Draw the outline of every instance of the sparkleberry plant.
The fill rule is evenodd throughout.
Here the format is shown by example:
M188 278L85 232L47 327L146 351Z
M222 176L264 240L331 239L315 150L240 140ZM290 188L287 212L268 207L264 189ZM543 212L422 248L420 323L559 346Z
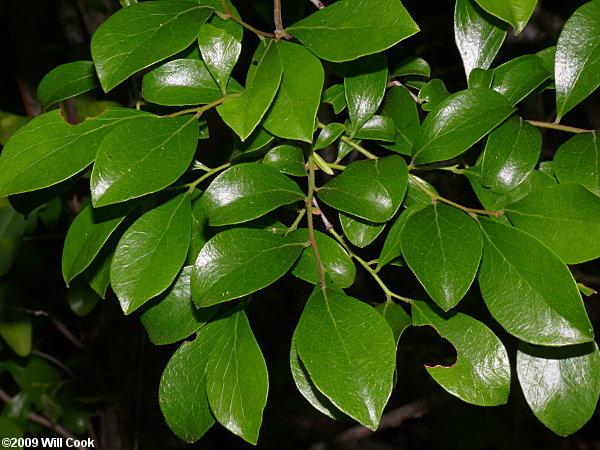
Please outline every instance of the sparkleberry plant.
M78 179L89 177L91 200L74 219L65 240L61 271L67 285L79 277L104 298L110 284L125 314L141 309L141 319L154 345L182 342L165 368L158 391L161 410L171 430L184 441L195 442L216 422L250 443L257 443L269 386L267 367L244 310L250 302L260 302L260 291L289 272L315 286L296 327L290 347L290 367L298 389L315 408L333 418L349 418L376 430L395 383L397 349L408 326L431 326L457 349L456 364L425 369L444 390L469 403L488 407L507 403L513 372L535 417L558 435L567 436L582 427L594 413L600 391L600 355L581 295L588 289L575 281L568 266L600 258L600 168L597 132L559 124L561 119L600 86L600 1L593 0L573 10L554 47L523 55L490 69L511 25L520 34L536 6L536 0L455 0L454 37L463 62L467 88L450 94L441 79L430 79L429 63L417 56L390 63L383 52L420 31L400 0L341 0L325 6L287 27L282 24L280 0L274 0L274 33L261 31L246 23L229 0L129 1L97 29L91 41L92 61L78 61L54 68L40 83L37 96L47 111L14 133L0 154L0 195L32 209L67 190ZM133 76L143 82L136 108L111 107L75 126L67 122L55 104L101 86L106 93ZM514 358L487 324L455 309L475 281L495 324L520 341ZM442 195L427 179L438 170L466 177L481 207L464 206ZM550 123L521 118L520 101L548 90L556 91L556 122ZM415 300L402 295L402 284L384 283L379 272L386 265L407 266L430 297ZM379 284L387 300L375 307L343 292L355 282L356 263ZM543 126L575 134L557 150L552 161L540 165ZM224 124L233 136L219 149L203 144L213 126ZM386 237L376 261L364 260L360 252L385 231ZM3 335L10 347L25 356L32 346ZM230 77L236 63L248 67L245 81ZM318 112L324 102L334 107L327 124ZM257 38L243 40L249 51L242 48L243 30Z

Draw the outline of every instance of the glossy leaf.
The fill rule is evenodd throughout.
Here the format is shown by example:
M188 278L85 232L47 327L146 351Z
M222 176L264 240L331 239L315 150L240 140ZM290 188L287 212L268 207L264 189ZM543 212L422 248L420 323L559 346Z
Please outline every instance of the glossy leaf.
M454 307L466 293L474 280L478 269L482 250L482 241L481 234L475 221L465 213L453 207L438 202L416 212L408 219L401 232L401 244L402 254L407 264L419 280L433 300L446 311Z
M281 172L294 176L306 176L307 173L305 165L304 153L301 147L297 145L287 144L283 144L272 149L267 152L262 160L264 164L275 168Z
M545 425L560 436L568 436L582 427L593 416L600 393L600 354L596 342L586 344L561 348L536 347L520 342L517 353L517 373L524 396L536 417Z
M296 385L301 394L307 399L312 406L322 413L333 419L340 420L347 419L347 416L340 411L326 396L319 391L312 381L306 369L297 352L295 333L292 339L290 353L290 366L293 378Z
M494 75L494 69L485 69L475 68L470 71L468 82L468 88L476 88L478 87L489 88L491 87Z
M401 247L402 238L401 237L402 230L406 224L407 220L416 212L423 208L425 206L417 205L412 205L400 214L391 227L389 231L378 259L377 270L389 263L393 260L401 256L402 252Z
M501 21L486 12L473 0L457 0L455 9L454 24L455 41L462 59L467 79L474 68L488 69L505 39L508 27Z
M0 157L0 196L32 191L53 185L65 180L84 169L93 162L102 139L118 124L148 116L148 114L131 109L110 107L99 117L91 118L78 125L73 126L65 121L59 110L52 111L37 117L15 133L4 148Z
M0 144L5 146L11 136L20 128L24 126L32 120L32 117L28 117L14 114L2 111L0 111ZM343 95L343 87L342 89L342 97Z
M422 164L450 159L464 152L507 118L514 110L503 96L491 90L482 88L462 90L450 96L436 106L425 119L415 140L413 148L413 159L416 164Z
M430 367L426 366L428 372L437 383L450 393L456 396L465 402L481 406L494 406L507 403L509 394L511 373L508 355L504 346L497 336L483 323L467 315L455 312L445 313L433 306L421 301L412 301L412 308L413 324L419 326L430 325L453 345L457 353L456 363L449 367L441 366Z
M382 224L374 223L339 211L339 220L345 237L355 246L362 248L372 243L383 231L385 227L385 223Z
M344 125L340 123L333 122L324 127L320 132L317 138L313 147L314 150L318 150L326 147L330 145L334 142L343 134L346 129Z
M396 142L392 145L383 145L387 148L401 154L407 155L411 155L414 140L418 132L420 125L419 117L415 101L408 90L404 87L400 86L392 86L388 91L381 108L381 114L392 119L396 128Z
M107 92L136 72L177 53L195 41L202 26L212 14L212 10L201 5L179 0L165 2L150 2L138 3L118 11L110 17L97 29L92 38L91 45L92 56L102 88Z
M100 251L94 260L86 270L83 275L88 282L89 286L103 299L106 297L106 293L108 286L110 283L110 267L115 250L115 248L107 244Z
M326 274L337 285L343 288L349 287L353 284L356 273L355 265L341 245L337 243L334 239L316 230L314 232L315 242L319 252L321 261ZM292 268L291 273L299 278L316 285L319 281L319 277L313 247L308 247L303 250L301 255ZM304 228L293 231L289 234L290 238L298 242L309 242L308 229Z
M244 311L237 308L232 314L217 321L213 326L218 327L219 338L208 363L206 383L208 398L211 410L217 420L227 429L252 444L256 444L262 420L262 413L267 401L268 385L268 375L265 360L253 334Z
M562 183L578 183L584 186L590 190L596 195L600 195L600 142L598 142L598 132L584 133L575 135L559 147L554 157L554 167L557 178Z
M485 186L491 188L494 193L503 194L514 189L533 171L539 159L542 147L542 140L540 132L534 127L517 115L513 115L502 124L490 133L481 162L481 183Z
M575 264L591 260L600 257L600 198L578 184L560 184L554 186L534 191L524 198L507 206L505 210L508 217L514 225L539 239L552 250L567 264Z
M177 196L144 214L132 224L120 239L111 263L110 276L112 287L120 302L125 314L129 314L141 306L148 300L158 295L168 288L177 275L184 263L189 245L191 216L190 196L187 192Z
M347 64L345 68L344 84L346 101L351 124L351 131L355 132L363 126L376 112L383 99L387 82L387 58L382 54L378 54L365 57Z
M229 79L229 77L240 55L242 47L241 43L237 39L222 28L218 28L210 24L205 24L201 29L198 38L199 47L202 55L202 59L208 69L223 92L225 92Z
M561 119L564 115L599 87L600 83L600 4L596 1L591 1L578 8L572 16L568 19L563 28L557 42L554 72L556 89L557 121Z
M386 222L396 213L404 196L407 182L407 167L405 161L399 156L394 155L374 160L366 160L356 161L348 165L344 171L323 186L318 193L319 198L325 203L339 210L373 222Z
M282 138L299 140L311 143L315 127L316 114L319 107L324 80L324 70L319 60L303 46L285 41L281 41L275 44L279 53L283 67L283 74L280 87L270 108L265 116L263 124L264 128L273 134Z
M76 61L58 66L45 75L38 86L37 93L37 97L39 101L44 108L61 101L89 91L99 86L98 80L96 76L94 64L90 61Z
M192 296L197 307L205 307L238 298L261 289L273 283L288 271L306 246L306 242L298 242L288 237L276 235L268 231L242 228L235 228L221 232L210 239L200 252L192 273Z
M334 84L324 91L322 98L322 102L330 103L333 107L335 114L338 114L344 110L347 106L346 102L344 85L340 84Z
M274 99L280 85L283 69L277 46L271 41L265 50L259 46L255 57L257 61L252 73L249 73L244 92L239 97L227 99L217 107L217 111L223 120L243 141L249 137L261 120Z
M67 294L67 302L72 312L81 317L85 316L91 313L100 300L99 295L81 279L78 279L70 285Z
M377 428L383 410L392 390L396 348L394 337L390 328L382 317L370 306L333 289L323 289L317 286L306 304L295 332L297 351L315 385L339 409L370 429Z
M172 106L206 104L218 99L224 94L216 82L203 61L192 59L177 59L160 65L146 73L143 79L142 87L145 100L149 102L161 105ZM227 87L228 94L241 92L242 88L232 79Z
M381 314L392 330L397 346L404 331L413 323L411 316L407 314L403 308L395 302L389 300L375 307L375 310Z
M206 212L210 219L210 226L219 226L245 222L263 215L280 206L302 200L306 197L297 184L274 168L260 163L246 163L231 167L214 179L205 192L201 200Z
M430 111L438 104L450 95L450 94L446 88L444 83L441 79L435 78L431 80L420 89L418 96L418 102L421 104L424 111Z
M517 229L486 218L479 218L484 238L483 253L478 279L482 296L491 314L507 332L524 341L535 345L562 346L590 342L593 338L593 330L574 280L568 269L555 254L535 238Z
M6 198L0 197L0 277L6 274L18 256L22 238L26 231L31 219L26 219L23 215L19 213L11 206Z
M183 117L168 118L148 117L116 127L104 140L100 146L91 177L92 203L97 207L124 201L158 191L166 187L178 179L187 169L193 158L198 140L198 125L195 118Z
M535 55L524 55L509 61L494 69L493 81L491 88L496 91L504 95L513 106L530 94L552 76L545 68L542 59Z
M430 67L426 60L422 58L414 56L410 56L401 60L395 67L390 76L392 78L415 75L420 76L427 78L430 76Z
M408 208L414 205L421 209L432 204L432 199L428 194L419 187L420 184L434 193L438 193L434 186L419 177L414 176L408 179L407 191L404 199L402 205Z
M489 13L512 25L515 30L516 34L519 34L524 28L529 20L537 2L537 0L476 0L479 5Z
M186 338L194 333L209 321L217 311L217 307L197 309L193 303L190 288L190 281L192 266L185 266L168 290L155 299L146 304L140 318L151 342L156 345L170 344Z
M271 146L275 138L272 134L266 131L263 127L259 125L246 140L242 141L235 134L233 137L233 150L230 159L232 161L239 162L237 161L247 162L246 157L248 157L252 161L266 153Z
M138 203L129 202L124 204L99 209L95 209L89 204L79 213L69 228L64 244L62 258L62 269L63 279L68 283L87 268L98 254L113 232Z
M363 126L354 133L354 138L359 139L363 139L378 140L388 142L395 142L397 133L396 126L391 118L381 115L374 115L368 120L367 120Z
M32 347L32 326L30 313L24 311L26 307L24 299L28 296L14 285L5 282L0 284L0 335L9 347L20 357L27 357L31 353Z
M418 27L400 2L393 0L363 0L359 2L348 0L342 0L322 9L299 21L287 28L286 32L292 35L319 57L326 60L337 62L353 60L362 56L380 52L411 36L419 31Z

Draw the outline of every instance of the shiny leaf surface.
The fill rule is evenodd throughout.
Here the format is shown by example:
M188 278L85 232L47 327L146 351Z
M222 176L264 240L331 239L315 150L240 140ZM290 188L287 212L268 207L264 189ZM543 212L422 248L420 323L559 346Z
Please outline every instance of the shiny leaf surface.
M397 346L404 331L413 323L411 316L407 314L403 308L395 302L389 300L375 307L375 310L381 314L392 330Z
M424 207L420 205L412 205L400 214L390 229L387 236L380 254L377 267L378 269L389 263L393 260L402 255L401 244L402 240L401 236L402 230L406 224L407 220L416 212Z
M392 86L388 91L381 108L381 114L392 119L396 128L396 142L392 145L385 145L385 147L398 153L406 155L411 155L414 140L418 132L420 125L419 117L415 101L408 90L401 86Z
M242 47L241 43L237 39L222 28L218 28L210 24L205 24L201 29L198 38L199 47L202 55L202 59L208 69L223 92L226 90L230 75L240 55Z
M378 224L341 212L340 211L339 216L340 223L345 237L355 246L362 248L372 243L383 231L385 227L385 224Z
M262 160L264 164L275 168L281 172L294 176L301 177L307 174L305 163L304 153L302 149L299 145L283 144L272 149L267 152Z
M39 85L36 93L39 101L44 108L61 101L89 91L99 86L98 78L96 76L94 64L90 61L76 61L58 66L44 76Z
M598 142L598 132L577 134L575 135L559 147L554 157L554 167L557 178L562 183L578 183L587 188L595 194L600 196L600 142Z
M479 5L488 12L493 15L512 25L515 30L516 34L520 33L524 28L529 20L537 2L537 0L476 0Z
M515 105L530 94L552 76L545 68L542 59L535 55L524 55L509 61L494 69L493 81L491 88L496 91L504 95L512 105Z

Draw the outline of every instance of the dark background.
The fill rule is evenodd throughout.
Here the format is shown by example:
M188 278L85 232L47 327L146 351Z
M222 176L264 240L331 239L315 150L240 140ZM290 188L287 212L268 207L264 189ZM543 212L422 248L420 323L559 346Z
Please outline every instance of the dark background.
M356 444L336 442L343 432L357 424L333 421L315 411L295 389L288 363L290 337L312 287L288 274L276 284L256 294L247 313L269 367L270 389L258 449L350 448L373 449L600 449L600 416L597 412L585 427L567 439L557 437L536 420L523 399L515 374L508 406L486 408L467 405L443 391L428 375L422 364L451 364L456 356L452 347L428 327L408 329L401 341L398 356L398 382L386 412L425 398L427 404L418 403L423 416L410 418L401 425L366 437ZM216 424L196 445L186 444L178 440L166 426L157 402L158 383L164 366L179 344L157 347L149 343L137 314L125 317L112 293L87 316L80 318L69 309L60 272L62 244L68 225L88 194L82 182L62 196L63 213L53 225L39 223L31 239L24 241L19 259L6 277L24 287L31 296L28 306L57 318L85 345L84 351L68 341L47 316L34 317L34 348L67 364L74 373L67 383L80 408L89 414L92 431L104 450L134 449L247 448L252 447ZM110 13L120 7L117 0L0 0L0 111L23 115L40 114L34 92L43 75L59 64L89 58L89 40L94 30ZM454 2L447 0L404 0L404 4L423 31L386 52L391 69L404 56L417 55L426 59L432 67L432 77L441 77L451 93L466 87L461 61L454 42L453 25ZM539 1L529 25L518 37L511 30L493 66L523 54L535 52L555 44L564 22L583 1ZM516 340L497 327L481 301L476 283L458 308L489 324L504 342L514 359ZM233 1L246 21L263 30L272 31L272 1L238 1ZM477 204L465 179L445 173L429 180L446 196L472 206ZM598 95L594 94L566 116L563 124L596 129L600 127ZM425 293L406 268L389 267L380 272L393 289L410 297L422 297ZM555 118L553 90L518 105L522 117L550 122ZM375 305L385 298L368 275L359 269L354 287L347 293ZM94 91L89 99L116 101L125 106L134 106L135 96L130 83L124 83L109 94ZM283 0L284 26L315 10L308 0ZM570 135L558 131L542 130L544 141L543 160L551 160L555 151ZM577 279L600 290L597 262L572 267ZM585 299L594 326L599 331L599 300L597 294ZM19 391L10 377L0 371L0 386L12 395ZM257 41L253 35L245 34L245 52L251 52ZM219 149L224 135L217 129L210 143ZM10 349L0 349L0 360L16 359ZM243 81L246 67L239 65L233 75ZM366 260L377 257L377 252L360 251ZM372 247L380 248L385 236L380 236ZM53 436L52 432L39 428L40 435ZM326 108L320 114L332 115Z

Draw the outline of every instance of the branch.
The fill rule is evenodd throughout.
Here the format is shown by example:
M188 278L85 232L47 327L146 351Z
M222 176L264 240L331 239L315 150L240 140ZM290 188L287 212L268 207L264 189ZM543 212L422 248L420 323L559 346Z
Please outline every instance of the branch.
M311 0L309 1L319 9L323 9L325 6L321 1L317 0Z
M273 7L274 12L275 34L278 36L282 36L280 35L284 34L284 30L283 26L282 19L281 0L274 0L274 9Z
M227 4L227 0L221 0L222 6L225 12L225 14L228 19L230 18L237 22L244 27L251 31L260 36L264 36L274 38L278 37L274 33L270 33L259 30L248 24L241 19L232 14Z
M579 128L563 125L558 124L556 123L544 122L532 120L527 120L525 121L537 127L553 129L567 132L576 133L589 133L597 130L592 130Z
M313 156L311 155L308 160L309 164L309 189L306 202L307 217L309 238L309 242L313 249L317 266L320 287L322 288L326 286L323 266L316 243L314 234L313 213L313 204L315 185L315 173Z

